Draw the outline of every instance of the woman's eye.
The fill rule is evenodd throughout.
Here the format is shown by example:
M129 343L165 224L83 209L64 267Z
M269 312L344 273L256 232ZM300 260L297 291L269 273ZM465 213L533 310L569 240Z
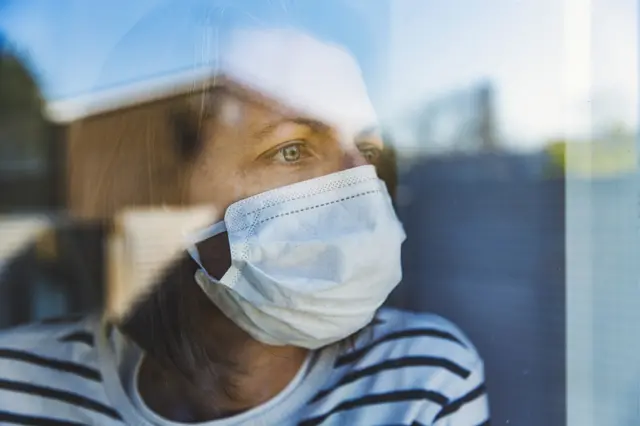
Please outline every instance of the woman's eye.
M300 143L293 143L278 149L273 158L278 162L291 164L292 163L296 163L302 160L308 154L305 150L304 144Z
M301 156L301 151L300 146L296 145L293 145L282 148L282 153L283 159L287 162L295 162L299 160Z
M364 146L366 147L360 147L359 149L361 153L365 159L368 163L372 164L376 163L379 158L381 155L381 149L380 149L376 147L368 146Z

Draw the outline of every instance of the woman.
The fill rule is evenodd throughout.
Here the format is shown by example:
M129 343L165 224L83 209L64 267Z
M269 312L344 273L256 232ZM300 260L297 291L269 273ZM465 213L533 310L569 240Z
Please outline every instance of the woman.
M386 184L378 178L376 167L384 156L384 146L376 126L378 122L356 62L345 49L295 29L242 28L232 30L221 48L219 78L206 97L166 116L176 154L170 186L182 207L209 206L215 216L209 225L190 235L183 256L174 262L153 287L123 303L108 320L91 317L71 324L27 327L7 332L0 337L0 421L4 423L37 424L242 425L246 424L355 425L478 425L489 423L482 362L472 345L456 327L440 317L405 313L380 307L401 278L400 249L406 235L395 214ZM98 204L113 214L131 205L137 182L130 180L127 196L118 198L118 191L102 191ZM151 167L128 158L123 169L111 163L112 180Z

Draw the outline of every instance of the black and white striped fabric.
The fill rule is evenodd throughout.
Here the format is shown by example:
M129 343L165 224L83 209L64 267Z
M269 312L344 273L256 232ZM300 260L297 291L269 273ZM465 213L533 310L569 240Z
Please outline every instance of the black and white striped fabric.
M473 346L455 326L440 317L424 314L411 314L383 308L379 313L377 323L362 331L354 340L323 349L316 357L303 378L267 403L235 417L209 422L209 426L254 425L339 425L386 426L397 425L476 426L490 424L482 361ZM126 340L117 331L108 335L97 316L81 319L71 319L57 323L43 323L18 328L0 333L0 424L48 426L77 425L175 425L179 423L160 420L155 422L143 415L131 401L124 378L118 376L121 348L114 339Z

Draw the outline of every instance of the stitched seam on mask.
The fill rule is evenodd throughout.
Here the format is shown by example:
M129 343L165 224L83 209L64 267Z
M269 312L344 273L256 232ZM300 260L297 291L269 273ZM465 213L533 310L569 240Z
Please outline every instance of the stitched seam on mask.
M249 232L249 236L253 234L255 229L259 224L258 219L261 216L256 215L252 223L248 226L250 228ZM247 256L247 253L249 249L249 245L247 242L249 237L246 237L243 242L244 245L241 256L241 259L246 260ZM236 273L234 275L233 279L234 287L238 276L243 271L240 269L236 269ZM247 266L245 262L243 269ZM243 229L248 228L244 227Z
M357 180L353 182L346 185L340 185L333 187L327 188L320 191L315 192L298 196L294 196L288 197L278 202L257 208L251 211L244 213L245 216L269 208L274 207L287 202L298 200L322 194L338 189L342 189L348 187L358 184L366 183L372 181L377 181L380 179L377 177L372 177L362 180ZM251 225L236 229L239 230L245 229Z
M380 190L372 190L350 196L317 205L291 211L279 214L260 221L256 225L262 224L273 219L298 213L311 210L318 208L323 207L347 200L380 192Z

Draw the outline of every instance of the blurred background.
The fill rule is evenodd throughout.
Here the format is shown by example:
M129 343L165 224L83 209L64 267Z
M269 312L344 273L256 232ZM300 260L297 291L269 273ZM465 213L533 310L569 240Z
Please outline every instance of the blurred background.
M399 179L397 205L409 237L404 248L404 280L388 303L407 309L436 312L452 320L469 334L485 358L494 425L633 425L640 423L640 366L635 328L640 321L640 274L635 261L639 240L638 135L638 5L633 0L568 0L439 2L422 0L309 2L304 16L315 29L346 42L361 62L374 100L396 150ZM174 86L172 97L193 89L186 82L202 77L208 59L200 53L212 42L201 34L207 26L196 8L179 14L164 7L169 1L0 1L0 327L100 309L104 298L104 231L98 223L71 220L69 210L82 208L79 194L91 193L95 177L69 179L68 161L94 161L110 142L109 121L168 102L167 85ZM88 98L111 104L109 115L85 107ZM345 3L354 14L334 16L331 7ZM155 90L154 105L135 96Z

